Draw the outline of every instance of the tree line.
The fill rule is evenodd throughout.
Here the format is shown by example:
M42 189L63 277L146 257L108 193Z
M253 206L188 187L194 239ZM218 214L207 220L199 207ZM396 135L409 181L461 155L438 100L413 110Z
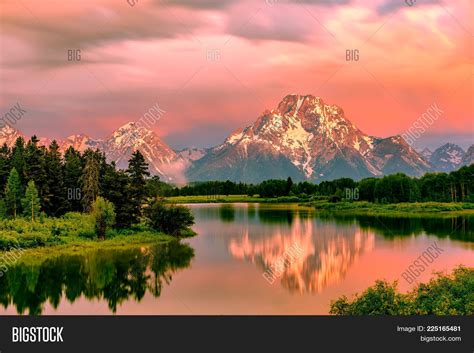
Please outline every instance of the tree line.
M134 152L129 161L128 170L118 170L114 162L107 163L104 153L90 149L82 153L70 146L62 155L55 140L48 147L40 146L38 138L34 135L27 143L21 136L10 149L5 143L0 149L0 217L16 217L23 214L33 219L42 213L48 216L57 217L69 212L91 212L93 202L100 196L112 203L114 207L116 225L120 227L126 227L139 222L142 206L147 195L145 185L149 175L147 162L139 151Z
M346 199L367 201L380 203L417 202L425 201L448 202L474 202L474 163L449 173L428 173L418 178L408 176L400 173L379 177L367 178L357 181L350 178L342 178L317 184L306 181L294 184L290 177L286 180L267 180L257 184L236 183L228 180L224 181L195 182L182 187L173 187L169 185L163 184L156 188L156 192L163 196L185 196L206 195L210 196L229 195L247 195L252 196L256 195L267 198L293 196L304 198L315 196L327 197L336 200Z
M99 238L104 238L109 227L128 228L143 221L152 229L179 237L195 235L189 228L194 222L194 218L188 209L182 206L169 205L157 198L156 188L162 185L158 177L150 177L147 164L142 154L138 150L132 153L127 170L119 170L114 162L108 163L105 154L97 150L88 149L82 153L69 146L62 154L56 141L52 141L48 147L40 146L38 138L34 136L27 142L20 136L11 149L5 143L0 149L0 218L16 218L20 216L27 217L33 222L39 217L59 217L69 212L91 213L95 222L95 230Z

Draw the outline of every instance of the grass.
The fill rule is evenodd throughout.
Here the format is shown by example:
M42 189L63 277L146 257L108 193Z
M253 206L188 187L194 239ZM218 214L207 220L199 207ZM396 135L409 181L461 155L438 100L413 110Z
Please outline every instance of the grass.
M326 201L316 201L318 202L305 203L306 206L311 205L317 210L355 214L374 215L392 215L396 216L401 215L409 215L414 214L418 215L423 214L436 214L443 213L447 214L474 213L474 203L452 203L430 202L403 203L385 204L370 203L365 201L347 202L337 202L333 203Z
M109 230L106 235L106 241L98 241L94 229L94 224L90 215L77 213L69 213L59 218L44 218L34 222L21 218L5 220L0 220L0 251L10 250L12 248L19 248L24 250L33 248L37 249L54 247L55 251L60 250L83 251L91 248L95 249L100 248L109 248L115 246L124 246L128 244L134 244L161 241L171 241L172 237L159 232L151 231L142 226L138 226L132 229L122 230Z
M165 199L169 202L178 203L239 203L243 202L248 203L287 203L296 202L294 203L306 201L296 196L286 196L275 198L262 198L258 196L238 195L197 195L195 196L180 196L168 197Z
M25 264L32 265L41 263L48 259L50 259L65 255L84 255L90 252L95 252L101 250L125 250L157 244L163 244L176 239L166 234L147 232L139 232L132 236L128 235L118 235L112 238L101 241L85 239L84 238L72 237L65 243L51 247L39 247L22 250L17 262L19 264Z

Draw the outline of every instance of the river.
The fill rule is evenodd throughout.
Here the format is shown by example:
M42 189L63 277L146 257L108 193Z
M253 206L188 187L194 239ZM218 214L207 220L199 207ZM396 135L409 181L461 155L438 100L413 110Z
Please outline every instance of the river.
M327 214L289 204L243 204L188 204L197 220L193 229L199 234L178 244L159 245L128 250L99 251L85 255L67 255L32 266L17 265L11 268L0 281L0 314L71 314L75 315L122 314L152 315L169 314L328 314L331 300L362 291L378 279L397 280L401 291L408 291L418 282L429 281L434 271L450 271L459 264L474 267L474 216L451 216L420 218L412 217L379 217ZM431 246L438 248L437 256L413 282L409 283L401 274Z

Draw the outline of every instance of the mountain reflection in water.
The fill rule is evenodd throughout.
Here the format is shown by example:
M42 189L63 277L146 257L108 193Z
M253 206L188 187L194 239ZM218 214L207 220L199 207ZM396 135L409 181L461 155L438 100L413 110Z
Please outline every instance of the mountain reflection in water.
M255 264L261 273L284 258L285 252L295 243L304 250L302 255L287 262L279 278L281 285L292 293L320 293L326 286L341 282L350 268L364 254L373 250L378 236L388 239L401 239L411 236L431 235L469 242L474 241L474 235L471 225L473 216L431 217L397 217L358 215L336 215L329 213L321 213L309 208L299 208L295 206L263 204L256 205L230 204L223 204L207 207L202 205L194 208L198 221L208 222L206 227L219 219L226 224L225 234L231 234L226 241L229 253L236 259L247 261Z

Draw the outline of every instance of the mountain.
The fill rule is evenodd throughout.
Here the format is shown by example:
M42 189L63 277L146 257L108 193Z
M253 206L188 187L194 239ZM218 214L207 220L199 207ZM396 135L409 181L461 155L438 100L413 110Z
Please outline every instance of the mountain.
M433 152L428 148L427 147L425 148L420 152L421 156L425 158L425 160L429 161L430 158Z
M469 165L474 163L474 145L471 145L468 149L463 158L462 165Z
M84 134L77 134L66 137L68 138L59 142L61 152L65 152L69 147L73 147L76 150L82 152L89 148L94 149L92 150L98 149L102 149L102 145L103 141L101 140L95 140L91 138Z
M15 142L18 137L24 137L22 133L20 131L13 128L9 125L5 125L1 130L0 128L0 146L2 146L6 143L9 147L13 146Z
M160 139L156 133L133 122L130 122L115 130L102 144L99 148L104 152L108 161L115 161L118 168L125 169L128 165L128 161L135 150L137 150L141 152L149 166L150 173L154 175L159 175L166 181L170 181L179 183L183 182L184 169L186 165L182 158L165 143Z
M278 179L290 177L294 180L305 180L320 181L343 177L361 178L399 172L403 172L410 175L420 175L429 170L431 166L399 136L382 139L367 135L361 131L345 117L343 110L338 106L325 104L321 98L313 96L288 95L272 110L267 110L252 124L231 134L222 144L210 150L205 156L194 162L187 172L187 180L226 180L256 182L271 178Z
M436 149L431 156L429 161L433 166L435 170L440 171L448 172L457 169L462 165L463 159L465 155L465 151L457 145L451 143L447 143L442 146Z
M185 148L176 152L186 163L189 167L193 162L198 160L204 157L208 151L208 149L203 149L192 147L188 147L190 148Z

